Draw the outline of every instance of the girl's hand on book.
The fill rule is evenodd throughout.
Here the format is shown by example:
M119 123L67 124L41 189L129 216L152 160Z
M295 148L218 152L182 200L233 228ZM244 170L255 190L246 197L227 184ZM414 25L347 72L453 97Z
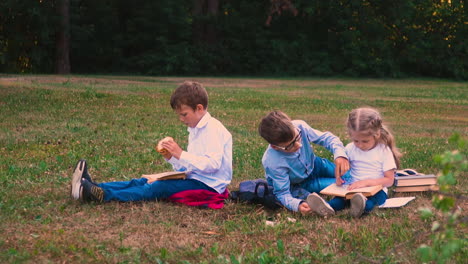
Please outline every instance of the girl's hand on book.
M351 190L365 187L372 186L374 185L370 184L369 184L368 180L363 180L355 182L350 185L349 184L348 190Z

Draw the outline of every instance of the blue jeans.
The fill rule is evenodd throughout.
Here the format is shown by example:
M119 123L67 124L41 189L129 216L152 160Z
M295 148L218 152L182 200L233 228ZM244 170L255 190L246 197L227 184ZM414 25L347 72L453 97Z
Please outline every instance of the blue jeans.
M104 190L104 201L109 201L113 200L126 202L131 201L144 201L162 199L168 198L172 195L179 192L189 190L202 189L217 192L200 181L191 179L181 180L180 179L174 180L170 180L156 181L148 185L146 178L137 178L129 181L113 182L101 183L97 185Z
M364 213L369 213L376 206L381 205L385 202L387 198L387 194L382 190L381 190L373 196L367 197ZM336 211L342 210L347 206L349 206L349 201L342 197L335 197L328 202L332 208Z
M314 168L311 175L304 181L300 183L300 187L312 193L314 192L319 193L323 189L332 184L336 182L335 175L335 164L332 162L330 160L318 157L315 157L314 164ZM342 177L345 177L348 172Z

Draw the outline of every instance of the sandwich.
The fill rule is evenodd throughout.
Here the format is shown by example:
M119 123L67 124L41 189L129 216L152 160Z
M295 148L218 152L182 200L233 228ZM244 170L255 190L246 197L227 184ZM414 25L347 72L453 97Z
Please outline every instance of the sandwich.
M166 137L164 138L158 142L157 147L156 145L156 149L159 153L164 154L168 153L168 150L163 147L162 144L164 142L174 141L172 137Z

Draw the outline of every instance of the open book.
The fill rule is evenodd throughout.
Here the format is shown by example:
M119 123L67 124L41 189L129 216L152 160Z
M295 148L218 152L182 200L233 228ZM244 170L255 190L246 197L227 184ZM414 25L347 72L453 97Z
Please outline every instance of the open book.
M407 204L411 201L415 199L415 197L395 197L397 198L393 198L387 199L385 203L379 206L379 208L396 208L401 207Z
M351 190L348 190L349 185L343 185L339 186L334 183L330 185L321 191L319 192L322 194L335 196L344 197L347 199L351 199L354 194L357 193L361 193L365 196L372 196L374 195L381 190L382 190L382 185L373 186L360 188Z
M178 179L185 179L186 177L186 172L173 171L169 171L169 172L158 173L156 174L142 175L142 177L148 178L150 181L150 179L153 181L161 180Z

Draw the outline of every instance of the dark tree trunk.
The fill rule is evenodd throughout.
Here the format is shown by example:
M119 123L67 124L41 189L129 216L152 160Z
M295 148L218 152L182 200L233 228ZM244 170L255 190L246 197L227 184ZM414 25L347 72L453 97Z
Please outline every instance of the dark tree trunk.
M58 29L56 35L56 53L55 68L57 74L68 74L71 72L70 61L70 55L69 57L70 49L70 13L69 15L70 0L57 0L57 11L60 19Z
M199 44L203 42L203 34L204 36L203 29L203 24L201 20L201 17L203 13L203 7L205 0L193 0L193 18L194 18L192 26L193 28L193 39L196 44Z
M215 23L216 19L217 14L218 16L219 6L219 1L217 0L207 0L207 15L211 18L209 22L205 24L205 39L206 43L213 44L217 42L217 35Z
M203 43L208 44L212 44L217 42L217 34L215 22L214 22L219 11L219 0L193 0L193 15L194 19L193 26L193 34L194 42L198 44Z

